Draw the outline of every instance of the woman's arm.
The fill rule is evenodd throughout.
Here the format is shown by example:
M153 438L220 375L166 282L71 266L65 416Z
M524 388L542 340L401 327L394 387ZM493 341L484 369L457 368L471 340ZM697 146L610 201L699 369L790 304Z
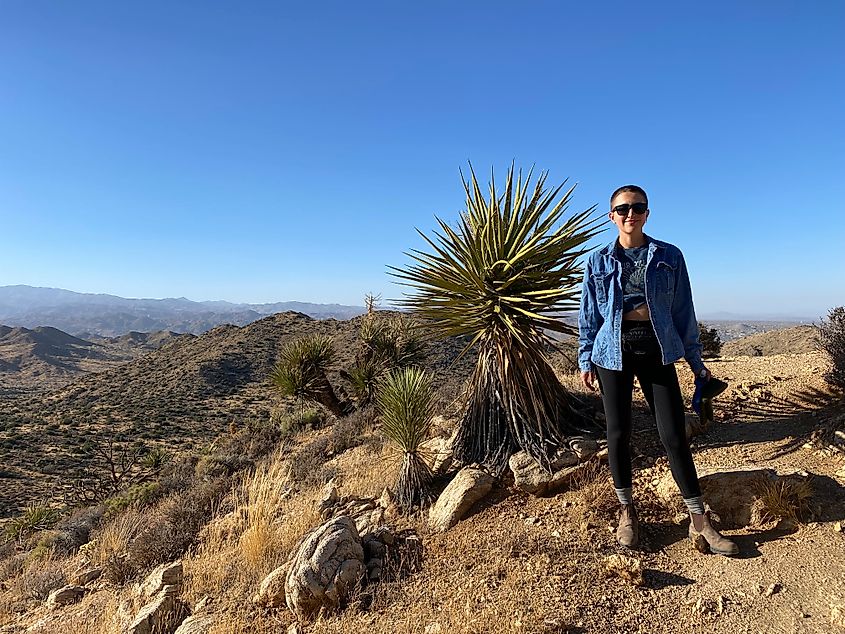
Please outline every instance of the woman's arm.
M581 372L592 372L591 355L596 335L602 323L602 318L596 297L595 287L592 278L590 260L589 258L585 266L580 299L579 322L579 345L578 362Z
M679 258L680 264L676 272L674 296L672 306L672 315L673 323L682 340L684 351L684 358L697 376L701 370L706 369L702 360L702 346L699 340L699 328L695 314L689 277L683 254L679 252Z

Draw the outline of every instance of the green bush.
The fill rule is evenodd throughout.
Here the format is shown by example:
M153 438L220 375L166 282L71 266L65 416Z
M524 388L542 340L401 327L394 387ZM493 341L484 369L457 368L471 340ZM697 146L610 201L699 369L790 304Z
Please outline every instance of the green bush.
M18 541L37 531L49 529L55 525L59 520L61 516L57 510L45 506L31 505L19 516L11 521L6 527L4 531L6 538Z
M822 320L821 324L817 327L817 339L820 347L830 358L831 366L825 375L825 380L831 385L845 390L845 307L840 306L830 310L826 320Z
M722 342L717 330L714 328L709 328L704 322L698 322L699 332L699 339L702 346L702 355L705 357L716 357L720 354L722 346Z

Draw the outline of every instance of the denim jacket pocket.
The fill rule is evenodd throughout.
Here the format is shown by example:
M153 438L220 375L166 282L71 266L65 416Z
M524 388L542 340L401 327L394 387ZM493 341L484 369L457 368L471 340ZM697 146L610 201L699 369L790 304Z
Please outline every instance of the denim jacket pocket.
M597 272L592 274L594 286L596 290L596 296L599 312L603 315L607 314L606 306L610 297L610 291L614 276L614 272Z
M664 261L657 262L656 271L656 289L659 294L672 296L674 293L676 270L670 264Z

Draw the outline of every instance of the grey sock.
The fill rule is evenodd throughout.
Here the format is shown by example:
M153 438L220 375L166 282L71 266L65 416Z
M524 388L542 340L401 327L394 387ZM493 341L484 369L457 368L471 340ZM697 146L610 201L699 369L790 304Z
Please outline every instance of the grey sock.
M615 488L615 491L620 504L633 504L632 487L628 487L624 488Z
M689 512L693 514L705 514L705 508L703 496L699 496L687 498L683 498L685 504Z

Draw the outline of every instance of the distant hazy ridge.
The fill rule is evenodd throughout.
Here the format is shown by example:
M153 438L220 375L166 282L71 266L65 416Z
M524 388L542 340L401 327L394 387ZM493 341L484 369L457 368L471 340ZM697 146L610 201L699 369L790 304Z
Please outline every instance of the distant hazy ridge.
M0 324L30 328L50 326L83 338L92 335L104 337L116 337L132 332L172 331L178 333L200 334L222 324L245 325L272 314L289 311L299 312L316 319L349 319L366 311L363 307L299 302L281 302L266 304L238 304L222 301L195 302L184 298L150 299L129 299L111 295L81 293L60 289L18 285L14 286L0 286Z

